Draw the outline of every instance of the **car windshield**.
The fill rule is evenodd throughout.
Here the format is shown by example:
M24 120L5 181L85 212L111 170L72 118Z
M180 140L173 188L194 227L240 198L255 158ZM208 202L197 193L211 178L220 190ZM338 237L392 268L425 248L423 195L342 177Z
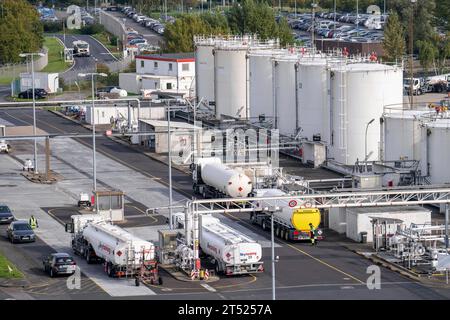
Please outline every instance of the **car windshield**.
M72 263L73 261L72 257L59 257L55 259L57 264Z
M19 223L21 224L14 224L13 228L15 229L13 230L20 230L18 231L28 230L32 230L30 226L28 224L24 223Z
M8 208L10 207L5 206L1 206L0 204L0 213L11 213L10 209Z
M88 45L86 44L79 44L78 47L83 49L88 47Z

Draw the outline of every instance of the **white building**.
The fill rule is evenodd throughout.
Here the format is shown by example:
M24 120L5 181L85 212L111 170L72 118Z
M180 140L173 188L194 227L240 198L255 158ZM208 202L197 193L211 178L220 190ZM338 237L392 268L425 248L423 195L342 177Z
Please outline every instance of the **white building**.
M177 77L173 76L142 75L135 73L119 73L119 84L120 88L124 89L129 93L140 94L144 89L147 90L172 91L177 92Z
M173 54L160 54L142 55L136 56L136 71L137 75L154 76L153 79L149 79L142 85L142 89L152 89L155 88L155 83L159 90L166 90L178 92L188 92L195 89L195 59L193 53L175 53ZM160 77L161 81L155 81L156 77ZM175 83L171 82L171 79L176 79ZM146 85L150 85L152 87L147 88Z
M59 73L34 72L34 84L35 88L43 89L49 93L56 93L59 87ZM20 91L24 91L32 88L32 73L20 73Z

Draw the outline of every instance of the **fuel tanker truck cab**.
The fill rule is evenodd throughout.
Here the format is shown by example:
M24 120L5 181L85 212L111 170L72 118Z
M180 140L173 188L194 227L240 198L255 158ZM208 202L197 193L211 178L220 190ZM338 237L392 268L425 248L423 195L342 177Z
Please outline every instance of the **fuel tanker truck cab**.
M225 197L238 198L247 197L252 191L252 183L250 178L242 171L231 168L221 162L221 158L214 157L210 158L197 158L192 170L193 186L194 193L201 195L205 198L220 198Z
M264 271L262 259L262 248L260 244L238 231L224 224L218 219L210 215L200 215L200 247L203 253L211 257L214 262L216 273L222 273L228 276L241 274L258 273Z
M274 222L274 235L287 241L311 240L311 223L317 234L316 239L321 241L323 238L323 233L319 226L321 222L321 214L319 209L315 208L298 208L301 204L294 206L289 201L281 200L283 201L268 200L263 202L259 202L256 206L263 208L263 211L252 212L250 216L252 223L260 226L265 230L270 230L271 226L271 212L265 212L264 208L273 201L273 206L280 207L280 210L273 212ZM286 196L286 193L278 189L263 189L259 190L255 190L253 195L257 197L265 196L266 197L271 197Z

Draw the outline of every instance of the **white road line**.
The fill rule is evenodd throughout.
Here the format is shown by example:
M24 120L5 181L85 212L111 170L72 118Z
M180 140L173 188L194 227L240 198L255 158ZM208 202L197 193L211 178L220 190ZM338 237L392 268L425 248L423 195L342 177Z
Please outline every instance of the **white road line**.
M200 285L209 291L212 292L216 292L217 290L205 283L204 283L202 284Z
M101 45L107 52L105 53L100 53L103 54L108 54L112 56L116 61L119 61L119 59L113 55L111 51L102 43L98 40L92 36L90 34L90 38L92 39Z

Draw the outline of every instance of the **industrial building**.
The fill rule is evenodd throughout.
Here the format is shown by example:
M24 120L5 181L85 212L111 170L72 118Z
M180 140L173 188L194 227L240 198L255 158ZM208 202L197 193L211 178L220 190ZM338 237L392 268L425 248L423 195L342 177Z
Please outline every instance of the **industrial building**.
M138 119L150 119L161 120L166 118L165 108L160 106L142 107L139 110L139 116L138 113L138 109L137 108L121 104L113 104L115 105L103 106L94 106L96 116L92 117L92 105L86 105L86 111L84 121L92 126L94 118L96 125L111 124L123 120L132 124L137 124Z
M191 96L195 91L195 61L193 53L177 53L175 54L158 54L140 55L136 56L136 73L119 73L119 86L131 93L141 94L142 90L152 90L169 93L183 93Z

